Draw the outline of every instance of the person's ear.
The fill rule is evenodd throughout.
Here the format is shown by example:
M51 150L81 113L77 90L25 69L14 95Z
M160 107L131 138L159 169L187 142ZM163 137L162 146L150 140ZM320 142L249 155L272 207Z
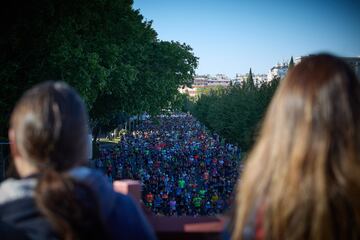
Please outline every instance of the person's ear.
M10 144L10 148L11 154L13 158L14 159L20 155L18 149L16 145L16 139L15 132L14 130L10 128L8 132L8 135Z
M37 172L37 169L30 162L25 159L16 142L16 135L14 130L10 128L8 133L10 144L10 148L11 154L16 171L20 177L23 177L28 176Z

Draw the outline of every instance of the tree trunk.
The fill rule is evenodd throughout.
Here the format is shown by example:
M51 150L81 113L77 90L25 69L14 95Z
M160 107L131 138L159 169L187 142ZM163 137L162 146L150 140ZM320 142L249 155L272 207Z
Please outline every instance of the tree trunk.
M100 132L100 128L98 124L94 127L93 132L93 141L95 144L97 140Z

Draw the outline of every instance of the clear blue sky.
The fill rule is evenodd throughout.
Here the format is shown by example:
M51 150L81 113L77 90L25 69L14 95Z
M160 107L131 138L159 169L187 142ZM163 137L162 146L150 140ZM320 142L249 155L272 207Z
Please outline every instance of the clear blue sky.
M161 40L173 40L188 43L193 49L195 54L199 59L199 66L195 73L200 74L210 73L208 74L224 73L233 78L236 73L247 73L251 67L254 73L267 73L272 66L284 60L289 60L291 56L295 57L324 51L343 56L360 56L360 0L312 0L262 1L254 0L134 0L134 9L139 9L144 18L153 21L153 26Z

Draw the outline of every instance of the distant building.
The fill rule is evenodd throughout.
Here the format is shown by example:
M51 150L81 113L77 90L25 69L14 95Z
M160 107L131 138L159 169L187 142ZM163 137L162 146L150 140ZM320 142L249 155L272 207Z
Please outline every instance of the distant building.
M179 89L180 92L187 94L192 97L197 96L202 89L220 86L225 87L232 85L239 85L244 83L248 78L249 73L243 74L236 73L234 80L230 78L224 74L217 74L213 76L208 74L209 75L196 75L193 80L192 88L184 87ZM276 78L282 79L286 76L288 69L288 63L284 62L283 64L279 63L270 69L269 74L253 74L254 84L258 86L265 82L269 82ZM355 57L342 57L343 60L349 64L356 74L360 80L360 56ZM301 56L294 59L295 66L305 58L312 55L306 56Z
M354 71L360 81L360 56L357 57L342 57L342 59L350 65L350 66Z
M281 63L283 64L278 63L278 64L271 68L268 74L267 75L267 81L269 82L273 80L274 78L278 78L283 79L285 76L288 70L288 64L286 63Z
M218 74L213 77L208 78L207 86L211 87L216 86L225 86L225 87L229 86L231 81L226 75L222 74Z
M229 77L224 74L216 74L215 76L207 75L196 75L193 80L192 88L184 87L179 89L179 92L186 94L187 94L192 97L194 97L198 95L201 89L215 87L221 86L224 87L228 87L231 83L231 81Z
M248 76L248 74L241 74L237 73L234 80L233 79L234 84L241 84L246 81L246 80Z
M189 95L191 97L195 97L197 94L198 88L195 87L191 88L184 86L186 87L180 88L179 87L179 91L180 93Z
M260 85L265 82L267 81L267 74L257 74L253 76L253 77L255 84L256 85Z
M194 77L193 82L193 86L207 86L208 82L208 80L210 77L210 75L198 75Z
M262 83L266 82L267 78L267 75L265 74L254 74L252 75L254 82L254 84L257 86L261 85ZM249 73L245 73L247 74L236 74L234 81L233 79L233 85L242 84L248 79Z
M203 87L222 86L229 86L231 81L226 75L222 74L216 74L215 76L207 75L198 75L194 77L193 84L194 87L198 86Z

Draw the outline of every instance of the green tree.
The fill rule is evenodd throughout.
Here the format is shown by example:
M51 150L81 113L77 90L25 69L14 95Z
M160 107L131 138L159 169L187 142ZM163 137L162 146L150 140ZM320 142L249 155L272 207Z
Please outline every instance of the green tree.
M257 86L250 84L252 79L250 70L249 76L244 85L237 85L227 88L222 88L208 92L204 91L204 92L195 103L192 103L190 108L193 115L209 129L219 134L227 140L240 146L245 151L250 149L256 137L260 124L272 97L278 85L279 80L276 79L268 83L267 82Z
M294 67L294 63L292 55L288 65L288 70L290 70Z
M15 102L24 91L36 83L47 80L60 80L65 81L75 87L84 99L88 107L92 127L101 128L113 123L119 113L136 114L146 111L155 114L168 107L175 105L177 90L181 85L189 85L197 65L197 59L193 54L190 46L176 42L159 41L150 21L145 21L139 11L133 9L131 0L95 0L91 1L81 0L15 0L0 8L0 19L4 27L0 39L0 82L1 86L0 115L0 136L5 134L10 113Z
M254 80L253 77L252 69L250 68L245 84L246 89L247 88L249 88L253 89L255 86Z

